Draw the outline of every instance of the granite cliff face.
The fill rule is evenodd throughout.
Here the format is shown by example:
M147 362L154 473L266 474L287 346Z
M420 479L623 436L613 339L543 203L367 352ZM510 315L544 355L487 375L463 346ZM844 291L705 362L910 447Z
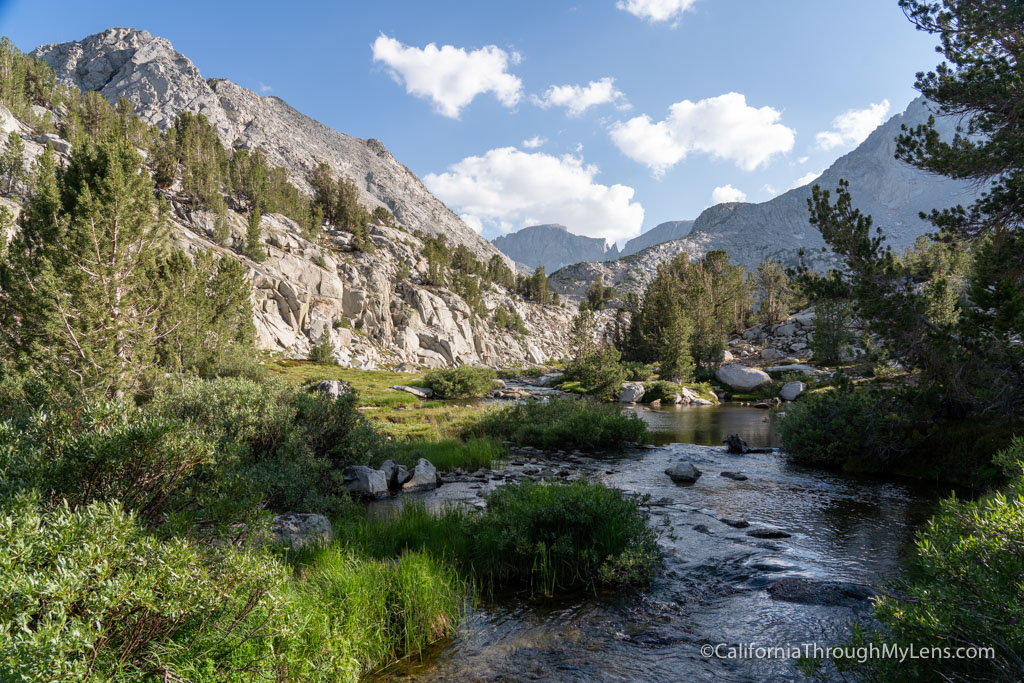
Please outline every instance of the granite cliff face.
M340 133L302 114L275 96L260 96L225 79L204 79L194 64L172 47L170 41L133 28L112 28L79 41L40 46L31 53L54 67L59 82L87 91L97 91L114 104L121 96L132 102L136 113L149 123L167 128L183 110L203 114L216 128L225 147L262 148L271 163L288 169L293 183L308 191L307 175L319 159L328 163L336 173L343 173L354 180L361 191L361 201L371 210L380 204L390 209L403 227L446 237L450 243L464 244L485 261L499 252L429 192L416 175L395 159L377 139L363 140Z
M661 243L682 238L689 234L694 224L694 220L681 220L679 221L670 221L657 225L650 230L626 242L620 253L621 258Z
M543 266L548 273L564 266L585 261L603 261L618 258L619 252L615 245L609 245L604 239L581 236L572 233L564 226L557 223L527 227L513 233L497 237L492 243L505 254L517 262L532 268Z
M913 126L926 122L934 107L920 97L909 104L906 111L893 117L874 131L861 145L835 162L814 181L762 203L726 203L713 206L700 213L687 237L653 246L615 261L573 265L558 271L552 279L555 289L564 295L579 296L599 273L622 291L642 291L656 274L657 266L683 251L698 259L711 250L726 249L734 262L753 268L768 257L795 266L802 248L810 265L819 272L838 265L837 256L821 250L826 246L819 232L808 221L807 200L815 183L834 191L840 178L848 179L855 206L873 217L894 249L902 250L910 246L917 237L933 230L931 224L919 218L919 212L973 202L979 190L968 183L928 174L894 159L896 141L901 125ZM952 138L957 121L941 117L936 126L944 138Z
M533 364L560 357L566 352L565 333L573 314L566 308L536 305L496 285L481 286L484 311L474 311L455 291L427 284L423 243L410 232L415 228L469 246L482 261L501 253L458 219L376 140L359 140L332 130L296 112L279 99L262 97L226 81L204 81L195 67L165 40L131 29L111 29L81 41L40 47L34 53L55 67L61 82L99 92L112 101L126 96L146 121L166 128L182 110L203 113L215 124L226 146L239 139L243 146L261 146L273 163L285 166L300 187L305 186L305 172L319 158L357 180L366 206L386 205L397 216L399 228L371 223L368 234L375 248L372 254L355 249L348 232L326 231L317 244L306 240L297 224L278 214L264 215L261 225L268 257L262 264L251 261L232 247L245 241L246 217L229 210L230 239L221 247L212 240L215 217L172 189L162 192L169 205L172 240L189 254L204 250L243 262L252 280L254 316L260 348L303 359L324 332L325 323L336 349L337 362L362 369L401 363L437 367L469 363L501 366ZM27 164L49 143L65 161L72 146L57 135L38 136L0 105L0 136L14 129L25 140ZM491 317L499 307L520 314L529 333L522 335L495 327ZM14 195L3 202L17 214L25 197ZM62 112L51 112L58 125Z

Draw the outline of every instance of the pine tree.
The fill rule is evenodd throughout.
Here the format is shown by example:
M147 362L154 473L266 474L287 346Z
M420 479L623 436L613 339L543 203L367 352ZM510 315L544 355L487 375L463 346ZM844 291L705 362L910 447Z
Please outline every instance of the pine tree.
M308 357L310 361L321 364L336 364L334 359L335 347L331 338L331 333L329 325L325 322L319 342L311 347Z
M782 265L778 261L767 259L759 265L754 278L754 287L759 297L758 319L763 323L772 324L778 323L785 319L795 298L793 288L790 279Z
M250 211L247 223L246 242L245 240L244 254L254 261L259 263L266 260L267 255L263 247L262 240L261 220L262 216L261 209L257 206Z
M74 151L67 169L58 173L52 153L48 151L39 160L34 191L21 220L21 230L0 270L0 288L3 298L0 313L0 345L23 365L47 377L53 384L78 393L117 397L140 388L154 369L158 316L163 299L156 266L167 245L166 213L154 205L153 186L134 148L121 139L97 145L84 144Z
M13 129L9 134L3 151L0 155L0 175L6 182L6 191L9 195L23 180L25 175L24 156L24 145L20 135Z
M213 207L215 216L213 234L213 239L217 244L222 246L226 245L231 236L227 218L227 204L218 194L213 203Z

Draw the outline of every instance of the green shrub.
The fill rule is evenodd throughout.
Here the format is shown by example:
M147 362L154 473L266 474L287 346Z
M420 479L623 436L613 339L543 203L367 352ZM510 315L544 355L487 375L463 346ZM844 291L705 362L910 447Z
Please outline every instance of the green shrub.
M424 378L424 382L434 393L437 398L448 399L481 397L487 394L493 387L496 374L493 369L466 365L462 365L454 368L434 370L427 373Z
M505 485L488 495L488 507L481 512L471 512L453 505L433 513L421 504L408 504L385 515L352 518L338 530L359 551L381 559L397 557L406 552L422 552L455 562L467 576L474 576L479 583L491 591L524 587L547 594L584 587L643 583L649 578L659 558L654 532L649 526L639 500L629 498L598 483L577 482L572 484L554 483L526 483Z
M620 362L621 354L614 346L604 345L588 354L573 360L567 365L564 374L564 382L579 382L586 392L594 395L602 399L613 399L617 396L626 377L626 371Z
M548 449L617 450L630 443L643 444L650 438L645 423L635 414L626 415L619 412L617 406L600 404L594 401L555 398L547 402L532 402L512 405L485 414L476 424L469 428L468 433L509 441L521 446L531 446Z
M628 381L633 381L646 382L654 375L652 368L645 364L639 361L629 361L621 363Z
M992 647L995 657L954 658L872 659L859 667L870 680L903 681L942 680L1021 680L1024 672L1024 588L1020 582L1024 573L1024 440L1018 439L994 460L1015 475L1007 489L974 502L950 498L943 502L940 510L919 533L906 579L893 594L879 597L874 611L883 628L878 632L857 634L857 644L892 643L904 647Z
M281 604L277 594L286 577L282 567L271 559L229 550L194 547L181 540L159 541L142 530L133 517L114 504L98 503L73 510L64 504L47 513L23 499L0 512L0 535L5 540L0 549L0 680L111 681L180 675L183 669L217 663L206 679L225 680L272 673L270 638L282 625L275 618Z
M907 452L909 448L906 415L908 411L896 396L844 388L808 396L788 407L784 416L779 422L779 432L784 448L794 462L853 470L876 471L890 466Z
M644 403L649 403L658 400L664 401L672 397L681 393L681 385L674 382L663 380L659 380L652 382L648 382L645 386L645 392L643 398Z
M609 489L598 483L550 484L526 482L502 486L487 496L488 505L484 513L473 518L468 532L472 540L468 561L478 578L492 588L520 584L549 595L560 589L643 582L648 580L659 556L654 532L647 524L647 515L641 510L639 501L624 497L620 491Z

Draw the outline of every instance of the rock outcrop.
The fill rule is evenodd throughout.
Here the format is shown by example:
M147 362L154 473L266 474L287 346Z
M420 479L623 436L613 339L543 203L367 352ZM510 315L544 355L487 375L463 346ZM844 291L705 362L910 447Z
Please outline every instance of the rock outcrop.
M54 67L59 82L102 94L112 104L124 96L146 122L167 129L183 110L203 114L215 127L224 145L263 149L272 164L286 167L295 185L308 190L307 175L319 160L327 162L336 173L343 173L355 181L360 190L361 200L367 207L386 206L404 227L446 237L450 243L464 244L485 261L498 251L431 194L411 171L395 159L379 140L355 138L333 130L297 111L276 96L261 96L224 78L204 78L194 64L166 40L144 31L128 28L112 28L77 41L40 46L31 53Z
M548 274L564 266L585 261L602 261L616 259L620 254L615 244L610 245L603 239L572 234L564 225L554 224L527 227L515 232L495 238L492 242L499 250L514 260L532 269L543 266Z
M428 284L424 244L411 231L444 236L450 244L465 244L484 262L501 253L433 197L415 175L391 156L379 141L358 139L336 132L296 111L276 97L262 97L223 79L203 79L196 67L165 40L135 29L111 29L79 41L38 47L33 53L53 66L61 83L99 92L111 102L126 97L145 121L166 128L184 110L203 114L212 122L226 146L263 149L272 164L284 166L299 189L308 188L307 173L319 159L355 180L366 208L385 205L397 218L397 227L374 223L368 229L373 252L356 250L347 232L326 231L316 243L306 240L296 223L278 214L264 215L261 226L268 258L260 264L247 259L236 250L244 241L246 218L231 210L226 217L231 236L222 246L212 241L215 216L172 189L163 192L169 205L172 239L189 254L204 250L243 262L253 283L253 307L259 348L303 359L327 330L336 351L335 361L359 369L399 364L434 367L473 363L491 365L536 365L565 354L565 334L573 312L556 306L539 306L495 285L481 285L482 306L471 306L452 290ZM26 143L26 159L37 156L48 142L64 157L71 147L57 136L36 136L0 105L0 133L18 129ZM491 319L498 308L520 314L528 332L523 335L496 328Z

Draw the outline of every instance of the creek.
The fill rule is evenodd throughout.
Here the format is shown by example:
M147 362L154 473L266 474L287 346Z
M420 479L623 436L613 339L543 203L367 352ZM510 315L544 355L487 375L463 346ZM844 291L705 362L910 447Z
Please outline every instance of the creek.
M795 659L718 658L701 656L701 646L723 643L722 653L739 646L841 645L848 640L850 623L871 623L871 605L864 593L896 578L917 530L934 510L937 496L904 484L876 481L791 465L782 453L730 455L719 444L727 433L738 433L752 446L779 446L774 413L754 408L723 406L655 409L630 407L649 423L656 445L575 466L580 474L632 494L651 495L651 522L659 531L665 563L647 590L535 600L523 595L476 603L469 611L456 636L381 673L384 680L718 681L803 680ZM480 496L508 477L498 475L449 483L419 499L436 506L458 501L479 505ZM690 461L704 473L695 484L683 487L672 482L663 470L680 459ZM770 540L747 535L753 529L780 530L789 536ZM721 519L746 519L749 528L733 528ZM737 481L720 475L723 471L742 473L747 480ZM780 580L794 590L770 589ZM515 470L512 461L502 469Z

